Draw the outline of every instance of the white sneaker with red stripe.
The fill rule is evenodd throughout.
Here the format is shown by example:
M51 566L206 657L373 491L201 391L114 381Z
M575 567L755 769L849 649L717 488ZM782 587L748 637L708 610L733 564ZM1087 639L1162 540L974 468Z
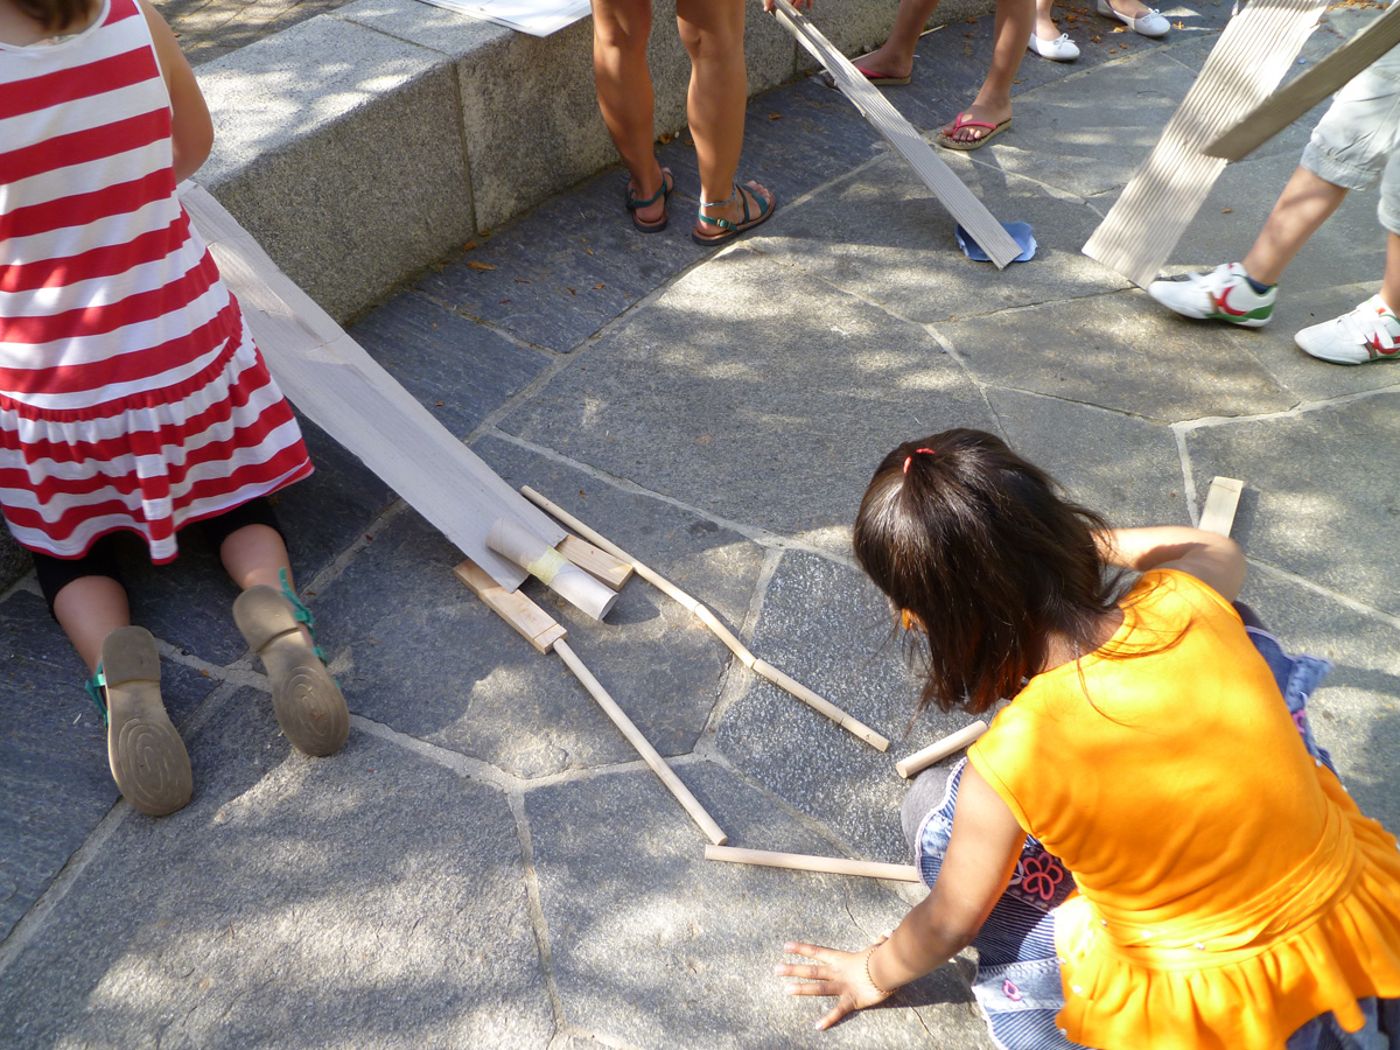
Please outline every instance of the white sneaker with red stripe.
M1379 295L1374 295L1351 311L1336 318L1301 330L1295 336L1295 342L1303 351L1316 358L1333 363L1355 365L1378 361L1400 361L1400 320Z
M1262 294L1254 291L1241 264L1233 261L1208 272L1187 274L1155 281L1146 289L1154 299L1181 315L1197 319L1217 320L1243 327L1258 328L1268 323L1273 311L1277 294L1277 285Z

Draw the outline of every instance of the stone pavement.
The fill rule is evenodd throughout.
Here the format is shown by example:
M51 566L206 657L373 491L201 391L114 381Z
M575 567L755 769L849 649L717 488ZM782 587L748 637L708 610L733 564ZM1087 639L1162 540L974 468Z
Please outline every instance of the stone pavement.
M191 64L196 66L227 54L255 41L279 32L307 19L343 6L348 0L154 0L155 5L170 24Z
M948 218L839 96L808 80L754 100L745 160L784 200L772 223L723 253L703 253L685 237L696 182L692 154L678 141L664 151L682 187L672 230L642 238L625 223L616 171L576 188L442 266L362 320L354 333L422 402L506 477L548 493L708 603L763 655L896 740L883 756L746 673L716 641L639 580L629 584L609 624L588 624L537 592L570 629L577 650L739 845L903 860L894 759L966 720L928 717L905 732L914 689L882 602L851 565L848 529L872 465L896 442L960 423L998 430L1119 524L1190 521L1215 473L1248 480L1236 532L1252 556L1246 596L1289 642L1335 661L1316 721L1364 808L1400 828L1393 762L1400 742L1400 552L1392 464L1400 460L1400 370L1331 368L1300 355L1290 334L1369 295L1384 259L1372 195L1355 195L1296 263L1269 329L1231 332L1178 320L1078 251L1186 90L1229 10L1213 4L1169 11L1180 27L1162 44L1119 33L1081 12L1100 37L1074 67L1027 58L1012 132L981 152L946 158L1000 217L1034 223L1041 254L1001 274L958 254ZM959 964L825 1036L810 1032L817 1005L785 998L770 970L789 936L856 947L897 922L915 892L874 882L706 864L700 834L555 659L537 655L454 580L452 548L346 455L312 430L320 471L281 500L298 567L355 717L344 753L306 760L277 734L265 686L227 615L233 592L195 536L178 566L135 574L135 615L162 639L166 697L195 762L196 796L186 811L156 822L116 801L97 719L78 688L83 671L26 580L0 600L7 709L0 744L0 1037L7 1046L669 1048L988 1047ZM1295 162L1307 120L1225 174L1174 261L1205 266L1240 256ZM890 97L926 130L950 114L978 75L990 30L986 19L926 37L915 86ZM1338 41L1325 31L1307 49L1313 59Z

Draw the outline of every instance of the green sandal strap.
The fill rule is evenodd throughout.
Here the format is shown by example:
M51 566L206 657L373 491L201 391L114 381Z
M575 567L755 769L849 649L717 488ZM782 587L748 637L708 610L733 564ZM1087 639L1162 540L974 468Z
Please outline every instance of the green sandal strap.
M757 216L761 218L767 213L769 205L768 200L752 190L746 190L736 182L730 196L723 201L711 202L701 202L697 221L716 226L725 231L737 230L748 225L753 218L749 206L750 195L761 205ZM723 218L715 218L704 214L703 208L727 204L734 199L737 194L743 209L743 219L737 224Z
M315 643L315 620L314 615L293 590L290 585L287 569L279 569L278 579L281 585L281 593L293 607L293 613L295 620L305 626L312 639L314 653L323 664L329 664L323 649Z
M626 199L626 205L628 209L634 211L654 205L660 199L668 199L674 188L674 181L668 183L669 172L663 168L661 188L651 196L645 199L633 197L629 186Z
M84 682L84 690L99 712L104 727L108 725L109 721L108 711L103 690L106 685L106 681L102 666L100 664L95 673Z

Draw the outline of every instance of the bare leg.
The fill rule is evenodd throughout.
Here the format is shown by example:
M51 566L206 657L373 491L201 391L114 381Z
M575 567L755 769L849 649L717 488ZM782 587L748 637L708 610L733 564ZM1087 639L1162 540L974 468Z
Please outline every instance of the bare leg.
M646 55L652 20L650 0L594 0L594 67L596 91L603 119L620 154L631 175L632 194L644 200L656 194L662 187L662 175L654 154L654 96ZM648 223L659 220L665 207L664 201L658 199L653 205L637 210L637 216Z
M895 77L906 77L911 75L915 51L920 36L930 18L938 6L939 0L900 0L894 24L886 41L881 47L860 61L860 66L867 71Z
M1400 235L1392 232L1388 237L1387 260L1385 273L1380 293L1382 299L1392 312L1400 312Z
M1062 33L1053 19L1053 8L1054 0L1036 0L1036 10L1035 33L1041 40L1050 41L1057 39Z
M997 124L1011 117L1011 90L1036 20L1035 0L997 0L994 27L994 50L989 72L972 104L962 114L972 119ZM954 136L959 141L975 141L989 132L984 128L964 128ZM943 128L946 135L953 135L953 122Z
M243 591L259 584L281 591L281 572L285 571L288 586L295 589L288 553L281 535L268 525L254 524L245 526L229 534L222 542L219 553L222 563L233 582ZM309 644L313 640L307 628L303 625L300 630Z
M747 96L747 75L744 52L744 0L677 0L677 21L681 39L693 64L687 101L690 130L695 142L702 202L724 202L703 210L712 217L739 220L743 218L744 206L735 193L735 179L742 147ZM759 211L759 196L756 190L745 188L751 216Z
M101 660L102 643L113 630L130 625L130 612L126 593L120 583L108 576L84 576L71 581L60 590L53 601L55 616L90 672L95 672Z
M1300 165L1295 171L1276 202L1265 224L1242 263L1247 275L1264 284L1277 284L1292 260L1307 241L1337 209L1345 198L1347 189L1328 182Z

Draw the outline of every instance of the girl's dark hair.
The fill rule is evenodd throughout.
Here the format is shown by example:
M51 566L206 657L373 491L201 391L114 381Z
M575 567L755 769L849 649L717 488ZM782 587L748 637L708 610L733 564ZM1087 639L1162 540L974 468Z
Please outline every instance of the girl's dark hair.
M14 0L20 11L41 23L46 30L59 31L71 28L80 28L86 24L96 5L97 0Z
M921 711L931 703L946 711L959 706L975 714L1020 691L1023 681L1043 669L1050 632L1062 633L1086 653L1097 645L1102 616L1113 609L1122 591L1122 572L1107 572L1092 533L1107 526L1100 516L1065 499L1051 477L1010 450L1000 438L982 431L959 428L901 445L883 458L865 494L854 529L854 550L860 565L897 608L915 613L926 629L928 678L917 708Z

